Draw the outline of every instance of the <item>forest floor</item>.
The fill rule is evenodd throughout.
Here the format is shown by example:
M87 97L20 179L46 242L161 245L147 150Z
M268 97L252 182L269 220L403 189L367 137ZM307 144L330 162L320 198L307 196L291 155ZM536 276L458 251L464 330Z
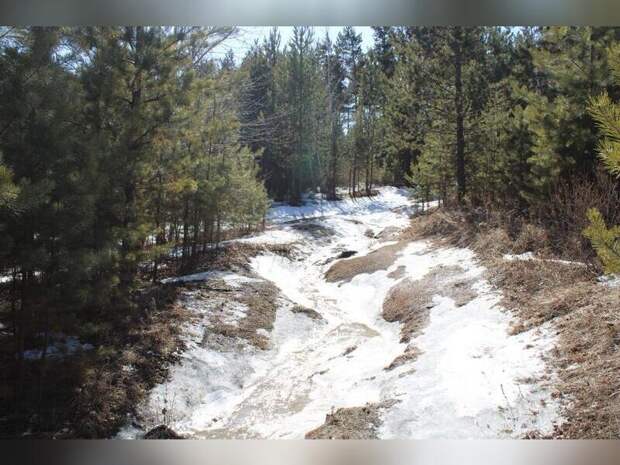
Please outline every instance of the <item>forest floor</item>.
M170 368L167 380L157 385L136 408L136 418L117 437L137 438L161 423L190 438L404 438L618 437L618 412L614 398L618 390L618 287L598 282L586 266L538 254L535 242L522 237L512 239L494 230L471 235L461 217L441 211L422 213L403 190L385 187L375 197L329 202L314 200L299 208L276 204L270 212L265 233L231 242L235 250L251 249L253 253L233 254L233 266L169 280L179 287L179 303L194 315L182 331L186 349Z

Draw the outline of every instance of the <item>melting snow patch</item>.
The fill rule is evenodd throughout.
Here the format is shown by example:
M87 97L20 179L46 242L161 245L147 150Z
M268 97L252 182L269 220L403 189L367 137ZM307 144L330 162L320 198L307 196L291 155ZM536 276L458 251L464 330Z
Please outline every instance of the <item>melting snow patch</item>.
M553 340L547 326L512 336L508 335L510 316L496 306L500 295L488 290L465 306L457 309L449 299L438 299L431 312L430 323L422 335L412 341L413 345L421 351L421 355L413 365L415 375L398 378L384 395L394 397L402 401L386 413L381 433L383 437L442 438L518 437L531 429L550 433L557 418L557 404L550 398L550 393L541 386L538 379L545 375L545 365L541 355L552 348ZM488 283L480 282L478 290L487 289Z
M89 343L81 343L77 337L73 336L66 336L62 334L53 334L52 338L57 339L54 343L48 346L46 352L46 358L59 359L65 356L74 354L81 351L88 351L94 349L93 345ZM39 360L43 354L43 349L31 349L23 352L24 359L29 360Z
M299 240L303 237L298 233L289 229L270 229L258 235L234 240L236 242L256 244L285 244L294 242Z
M512 254L507 254L503 255L503 259L510 261L520 260L525 261L530 261L530 260L547 262L556 263L567 265L582 266L586 266L586 264L582 262L557 259L547 259L536 257L533 252L529 251L518 255Z
M228 272L216 271L206 271L182 276L167 278L160 281L163 283L170 283L181 282L179 283L198 282L214 279L221 279L227 284L232 287L239 287L240 284L257 281L256 279L241 275Z
M620 287L620 275L602 275L604 276L599 276L597 279L601 285L615 288L616 287Z

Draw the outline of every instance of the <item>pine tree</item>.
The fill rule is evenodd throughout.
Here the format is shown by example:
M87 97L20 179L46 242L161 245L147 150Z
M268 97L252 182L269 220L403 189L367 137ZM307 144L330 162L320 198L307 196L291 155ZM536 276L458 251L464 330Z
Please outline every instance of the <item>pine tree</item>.
M620 104L612 102L607 93L592 99L589 108L591 114L598 126L602 135L602 139L598 146L598 153L608 171L613 175L620 178ZM590 224L583 234L590 239L607 273L620 273L620 225L607 228L604 218L597 209L590 209L588 213ZM615 80L620 85L620 46L616 45L609 50L610 62Z
M548 198L557 177L592 176L595 168L597 133L594 121L586 110L589 99L605 90L609 82L609 69L605 50L615 38L615 30L608 28L580 27L544 27L539 32L540 36L531 51L538 76L535 88L529 89L529 93L524 95L529 104L526 113L534 138L533 154L529 161L532 171L530 186L533 196L529 200L533 202ZM567 140L567 133L572 136Z

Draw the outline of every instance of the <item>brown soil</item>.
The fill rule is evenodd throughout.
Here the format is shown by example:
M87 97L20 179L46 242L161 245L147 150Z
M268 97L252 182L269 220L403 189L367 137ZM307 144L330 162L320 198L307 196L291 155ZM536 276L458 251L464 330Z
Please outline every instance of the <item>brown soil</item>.
M312 319L318 320L322 320L323 318L321 314L315 310L305 307L301 305L295 305L291 308L291 312L303 314Z
M463 277L464 270L459 267L438 267L433 269L423 277L417 280L405 279L399 282L392 287L384 300L382 316L386 321L393 322L398 321L402 323L401 332L401 342L408 342L419 333L427 325L430 309L433 305L433 296L438 295L445 296L453 299L457 307L463 306L476 297L476 293L471 288L472 281Z
M422 352L417 348L413 346L408 346L404 353L396 357L388 366L384 368L387 372L400 366L408 363L417 359Z
M348 281L360 274L373 272L386 269L394 263L398 252L402 250L407 244L407 242L402 241L395 244L384 246L369 253L363 256L356 256L352 258L339 260L332 265L325 274L325 279L329 282Z
M218 248L211 249L204 253L198 255L185 265L177 258L171 257L166 259L160 266L158 274L158 279L168 278L181 275L213 270L219 270L236 272L241 273L250 273L251 269L250 262L253 257L262 253L269 252L288 257L293 254L294 244L257 244L241 242L232 242L230 243L220 244ZM150 274L146 273L145 279L150 279Z
M396 401L391 400L378 403L369 403L362 407L341 408L331 413L326 415L324 424L317 428L305 434L305 439L378 439L377 431L381 424L380 414L381 410L391 407Z

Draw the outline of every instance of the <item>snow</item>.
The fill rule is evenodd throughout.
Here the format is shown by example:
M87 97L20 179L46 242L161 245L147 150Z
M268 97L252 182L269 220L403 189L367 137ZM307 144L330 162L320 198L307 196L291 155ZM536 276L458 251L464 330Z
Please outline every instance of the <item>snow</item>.
M395 379L384 395L401 400L385 416L381 431L382 437L445 438L490 438L519 436L531 430L552 431L558 405L551 400L548 392L528 379L545 375L545 365L540 355L553 347L553 338L546 327L513 336L507 336L510 320L509 315L497 309L499 295L488 288L484 281L479 281L477 287L482 291L479 296L464 307L456 308L450 299L438 297L431 312L431 321L425 332L411 343L423 353L412 366L415 375Z
M214 279L222 279L227 284L233 287L238 287L244 283L255 281L253 278L219 271L207 271L176 277L166 278L161 280L162 283L179 283L199 282Z
M586 266L586 264L582 262L557 259L547 259L536 257L534 253L530 251L520 254L507 254L503 255L503 259L510 261L520 260L525 261L537 261L555 263L567 265L580 266Z
M93 345L89 343L81 343L77 337L73 336L67 336L61 333L53 333L50 337L55 341L47 347L46 357L52 359L60 359L68 355L72 355L81 351L88 351L94 349ZM43 349L31 349L23 352L24 359L29 360L36 360L40 359L43 353Z
M320 199L307 199L305 205L299 206L292 206L279 204L271 208L267 215L267 219L271 224L311 218L326 217L338 215L342 216L356 214L357 215L387 210L408 205L408 200L410 196L410 192L406 189L387 186L379 189L379 195L372 197L348 198L338 201L328 201Z
M606 286L614 288L616 287L620 287L620 275L616 275L612 274L610 275L605 275L598 277L598 280L600 284Z
M517 437L534 428L547 433L559 419L557 404L540 378L547 373L543 357L555 342L548 326L513 336L508 333L511 317L499 304L501 296L484 278L484 268L478 264L472 251L461 248L435 248L423 240L408 244L386 270L360 274L345 283L329 283L323 278L331 260L342 250L357 250L357 257L387 244L365 234L369 229L375 234L387 228L406 228L412 204L405 190L383 187L375 198L331 202L316 200L299 208L276 204L268 215L273 228L248 240L259 242L285 240L295 242L298 253L294 260L270 253L259 254L250 262L255 274L274 283L282 291L273 331L260 333L270 336L271 349L260 351L238 340L219 337L209 331L210 320L219 304L199 299L197 291L187 292L182 302L200 318L185 329L189 349L183 353L181 363L171 368L169 381L155 387L146 405L140 407L141 414L154 426L164 406L170 414L170 426L178 432L198 438L303 438L305 433L319 426L331 410L393 399L401 401L383 412L381 438L454 438ZM388 323L381 317L382 304L390 288L399 281L388 274L403 266L406 278L417 280L439 266L460 265L478 295L473 301L457 309L451 298L435 295L427 329L409 343L422 351L417 359L388 372L384 368L408 348L400 342L400 323ZM305 232L291 229L290 220L309 219L335 233L327 239L318 239ZM289 310L296 303L320 312L323 320L313 320ZM224 316L232 324L244 315L244 307L230 302ZM216 276L229 282L241 282L247 278L227 272ZM141 431L129 426L118 437L137 437Z
M282 244L294 242L301 239L302 235L293 231L289 228L287 229L274 229L268 230L259 235L235 240L235 242L249 243Z

